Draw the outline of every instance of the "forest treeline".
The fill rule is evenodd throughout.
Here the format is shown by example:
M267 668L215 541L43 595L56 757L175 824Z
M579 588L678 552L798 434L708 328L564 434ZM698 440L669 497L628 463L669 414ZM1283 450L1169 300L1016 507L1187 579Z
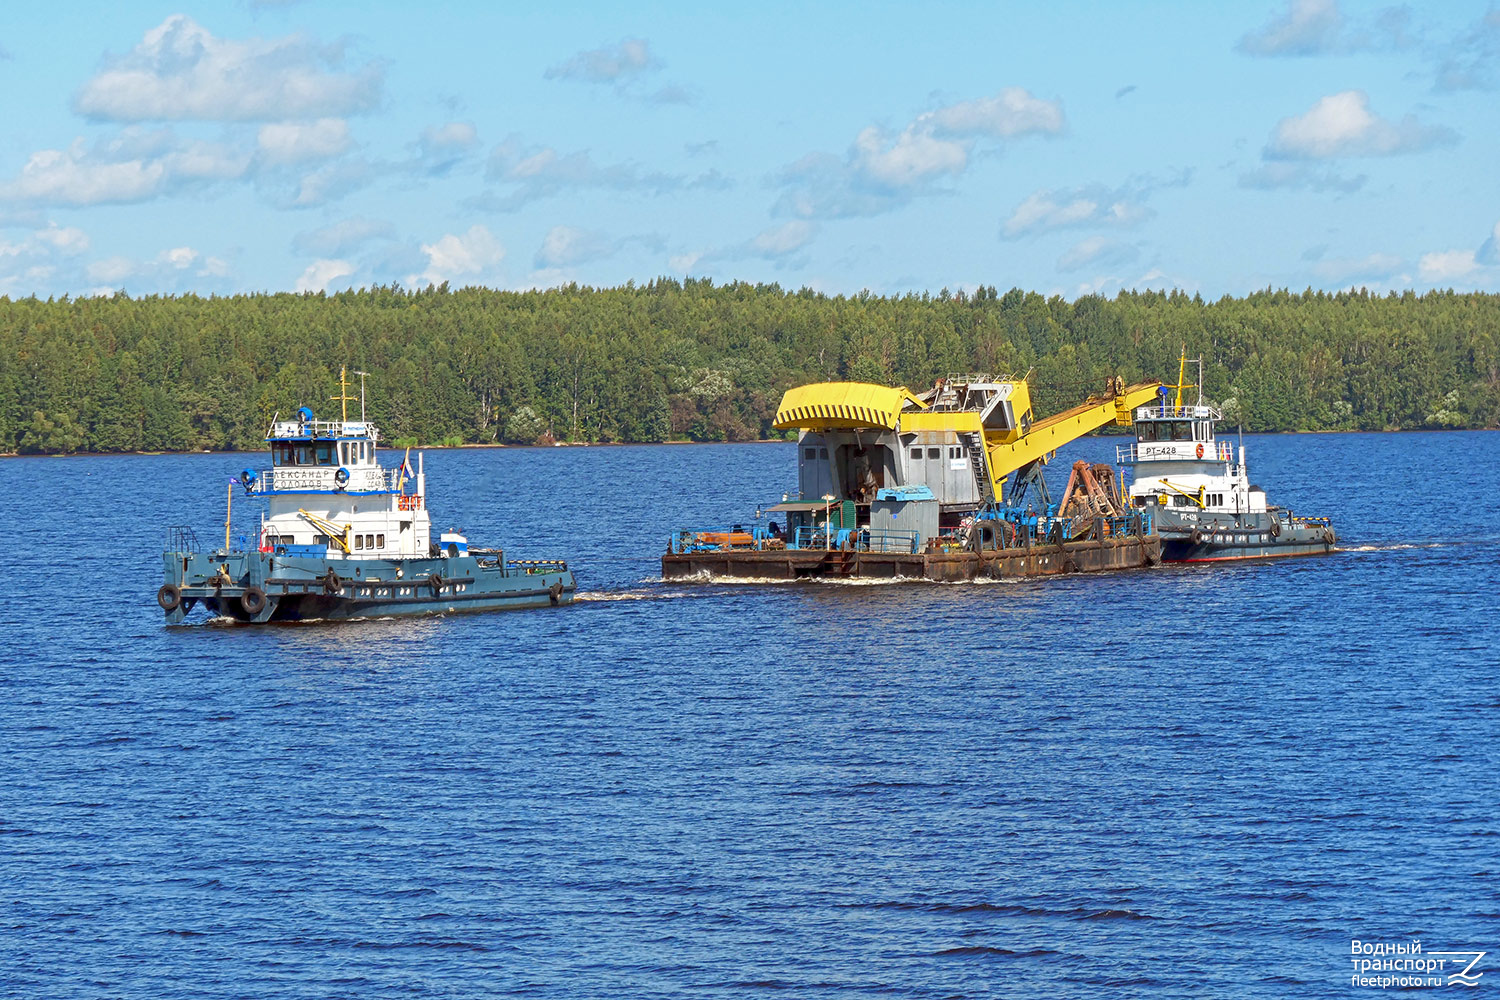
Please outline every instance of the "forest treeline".
M919 389L952 372L1027 373L1041 413L1061 409L1100 389L1108 375L1173 380L1180 347L1205 358L1205 390L1231 421L1256 431L1484 427L1500 426L1500 295L1265 291L1208 302L1195 295L1146 291L1069 301L1022 291L845 297L757 284L662 280L605 289L572 286L543 291L378 287L337 293L0 300L0 451L30 453L259 449L272 416L305 405L330 415L340 366L367 371L368 411L389 438L431 444L468 442L740 440L774 436L770 421L783 390L803 382L838 379L902 384Z

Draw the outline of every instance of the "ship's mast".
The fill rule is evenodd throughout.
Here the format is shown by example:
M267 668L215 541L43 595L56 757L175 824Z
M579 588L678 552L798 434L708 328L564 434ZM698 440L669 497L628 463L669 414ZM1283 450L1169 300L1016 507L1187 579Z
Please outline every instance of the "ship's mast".
M1182 405L1182 390L1185 386L1185 369L1186 363L1185 342L1182 346L1179 365L1179 374L1176 386L1176 393L1174 405L1174 409L1180 409Z
M331 400L341 402L342 410L342 421L347 423L347 403L355 398L350 396L346 393L349 386L347 382L347 369L341 366L340 375L340 395L331 398Z

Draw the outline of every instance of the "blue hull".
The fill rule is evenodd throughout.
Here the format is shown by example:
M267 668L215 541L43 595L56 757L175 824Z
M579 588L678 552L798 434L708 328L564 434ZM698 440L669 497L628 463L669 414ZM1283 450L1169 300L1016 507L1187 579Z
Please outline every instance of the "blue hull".
M498 554L408 559L351 559L284 556L268 552L164 552L165 582L157 597L169 623L180 623L200 604L209 614L255 623L439 614L552 607L572 602L577 582L565 563L506 564Z

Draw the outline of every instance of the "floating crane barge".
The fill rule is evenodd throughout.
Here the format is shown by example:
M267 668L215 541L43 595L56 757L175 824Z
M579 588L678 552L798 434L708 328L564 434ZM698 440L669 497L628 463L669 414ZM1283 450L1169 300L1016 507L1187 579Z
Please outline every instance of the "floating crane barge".
M675 532L662 559L663 578L715 576L785 580L804 578L904 578L957 581L986 577L1029 577L1152 566L1162 561L1151 509L1133 509L1120 497L1110 466L1077 463L1061 502L1052 503L1041 471L1062 445L1108 424L1130 425L1133 409L1154 399L1161 383L1109 379L1104 393L1053 417L1034 419L1026 380L972 375L948 377L926 393L865 383L837 382L798 386L784 395L773 423L778 430L798 430L798 492L769 507L788 523Z

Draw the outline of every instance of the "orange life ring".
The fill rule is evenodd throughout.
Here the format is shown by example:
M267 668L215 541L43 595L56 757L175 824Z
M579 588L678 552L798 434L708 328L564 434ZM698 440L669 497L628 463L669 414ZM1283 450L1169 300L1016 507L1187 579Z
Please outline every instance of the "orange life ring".
M1204 454L1204 447L1201 442L1197 444L1196 451L1196 456L1198 459L1202 459Z

